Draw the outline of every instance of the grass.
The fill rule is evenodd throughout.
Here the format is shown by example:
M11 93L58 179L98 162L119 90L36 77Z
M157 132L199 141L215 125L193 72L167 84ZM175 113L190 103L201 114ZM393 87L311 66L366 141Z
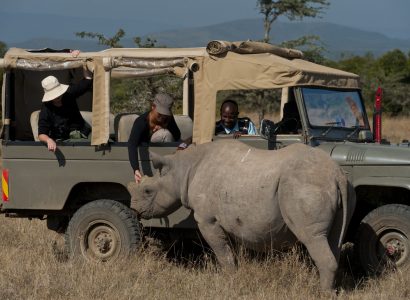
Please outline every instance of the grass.
M149 246L126 260L112 265L78 262L63 259L53 251L53 244L61 245L62 237L47 229L44 221L21 219L12 219L0 214L0 299L193 299L329 299L330 295L319 291L319 277L316 269L306 253L296 248L287 253L262 256L258 259L244 253L239 256L239 267L236 272L227 273L219 271L211 254L197 255L187 259L183 257L167 255L167 249L159 249ZM410 299L410 270L388 273L376 278L364 277L357 268L351 248L348 244L343 251L338 276L338 299ZM407 136L410 123L410 119L384 119L383 137L398 143Z
M165 250L159 250L148 247L129 258L114 265L78 262L63 260L52 252L52 243L62 238L46 229L45 222L37 220L10 219L0 216L0 239L2 243L0 251L0 299L7 299L192 299L328 299L329 295L320 292L317 271L307 255L302 251L294 249L288 253L263 256L257 259L245 254L239 256L239 267L236 272L228 273L218 270L212 258L208 255L197 256L187 262L179 257L168 258ZM338 299L386 299L392 297L396 299L405 299L410 297L410 277L408 272L398 272L385 275L379 278L368 278L355 275L348 258L350 249L346 247L338 277L339 287Z
M405 140L410 140L410 118L402 117L397 117L393 118L383 118L382 123L382 137L393 143L399 143Z

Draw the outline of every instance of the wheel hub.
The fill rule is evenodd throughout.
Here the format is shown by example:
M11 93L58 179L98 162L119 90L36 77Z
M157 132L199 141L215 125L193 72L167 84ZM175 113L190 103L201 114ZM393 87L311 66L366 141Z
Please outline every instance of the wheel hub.
M395 231L391 231L384 234L380 237L380 244L379 251L380 257L384 257L395 263L397 267L398 266L406 261L409 254L410 247L408 239L400 232Z
M111 247L112 239L109 234L105 233L103 233L98 235L95 241L96 247L100 253L104 253L108 252Z
M82 246L84 255L92 260L99 261L108 261L117 257L120 251L121 247L121 243L119 235L117 231L109 223L103 222L96 222L90 226L87 232L84 237L84 243Z

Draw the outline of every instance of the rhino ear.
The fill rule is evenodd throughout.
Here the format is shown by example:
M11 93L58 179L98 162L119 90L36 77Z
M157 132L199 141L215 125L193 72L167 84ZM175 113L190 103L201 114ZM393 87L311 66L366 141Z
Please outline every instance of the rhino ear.
M153 152L149 152L150 158L150 159L152 162L155 169L159 169L160 170L165 169L169 169L171 165L171 163L170 159L164 156L159 155Z

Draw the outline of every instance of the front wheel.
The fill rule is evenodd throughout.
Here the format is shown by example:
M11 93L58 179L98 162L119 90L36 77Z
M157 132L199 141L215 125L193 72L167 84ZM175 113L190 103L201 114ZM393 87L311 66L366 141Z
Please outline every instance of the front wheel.
M361 264L365 271L369 273L380 273L387 268L402 269L410 264L410 207L405 205L393 204L380 207L370 212L361 222L357 236L356 245Z
M140 223L137 218L135 213L129 208L121 203L111 200L97 200L86 204L79 209L73 216L70 221L65 236L68 253L71 258L82 257L88 260L102 262L114 261L119 258L124 257L139 247L141 243L141 236L142 232Z

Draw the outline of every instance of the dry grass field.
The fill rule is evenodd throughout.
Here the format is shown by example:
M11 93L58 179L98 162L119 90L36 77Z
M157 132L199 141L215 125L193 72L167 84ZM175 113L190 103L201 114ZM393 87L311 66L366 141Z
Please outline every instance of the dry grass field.
M382 137L388 140L393 143L399 143L406 139L410 141L410 119L405 117L397 117L395 118L383 118L382 123Z
M330 295L319 292L318 275L316 269L303 251L291 251L285 254L270 255L257 259L244 256L239 258L240 266L236 272L229 274L217 270L216 266L210 256L198 256L187 261L182 258L168 258L165 250L154 250L148 247L126 260L114 265L110 265L75 262L62 259L52 251L52 244L58 238L54 233L47 230L44 222L15 219L10 219L0 216L0 238L1 242L0 257L0 299L7 299L225 299L328 299ZM347 249L344 253L338 281L339 290L338 299L408 299L410 295L410 279L409 272L398 272L377 278L362 277L354 271L346 255Z
M320 293L318 272L304 251L294 250L284 254L272 254L257 259L244 254L239 257L239 267L237 271L229 274L219 271L210 255L198 255L189 259L179 256L166 255L168 249L160 249L150 246L129 258L114 265L97 264L68 261L52 250L54 241L61 242L61 237L48 230L44 221L6 218L0 214L0 299L238 299L329 299L331 295ZM338 278L338 299L410 299L410 270L386 274L378 278L371 278L361 275L354 263L351 248L347 245L343 253ZM399 142L404 138L409 137L410 119L385 119L384 124L383 137Z

